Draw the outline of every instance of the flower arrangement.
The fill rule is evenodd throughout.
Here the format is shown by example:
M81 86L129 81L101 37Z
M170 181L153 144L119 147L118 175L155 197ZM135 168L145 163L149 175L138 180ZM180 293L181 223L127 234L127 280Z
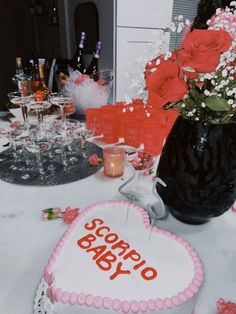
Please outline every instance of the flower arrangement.
M187 34L184 39L180 48L157 57L147 64L145 74L146 84L146 88L148 92L148 98L147 103L151 108L155 106L162 107L165 109L177 109L183 118L215 124L236 123L236 57L236 1L233 1L230 8L224 10L218 9L214 17L206 23L209 25L208 29L195 29ZM176 32L179 33L179 28L177 28ZM179 19L179 23L184 23Z
M69 72L69 76L62 75L64 74L59 75L59 82L61 90L66 94L74 96L76 108L78 113L83 113L88 108L95 108L105 104L108 100L111 91L112 83L112 72L109 70L104 70L99 72L99 80L95 81L93 78L86 74L82 74L77 70L74 71L70 69Z
M69 207L66 208L65 211L62 211L62 209L58 207L54 207L56 208L49 208L42 210L41 217L44 220L53 220L61 218L67 224L71 224L73 220L79 216L80 209L79 208L75 208L73 209Z

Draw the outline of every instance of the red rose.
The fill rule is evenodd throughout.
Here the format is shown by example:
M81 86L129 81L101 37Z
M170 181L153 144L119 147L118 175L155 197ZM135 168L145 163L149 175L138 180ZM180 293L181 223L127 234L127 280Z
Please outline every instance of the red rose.
M97 82L98 85L101 86L105 86L106 85L106 81L102 79L99 79Z
M85 74L80 74L76 80L73 82L76 83L78 85L79 85L85 81L89 79L89 75Z
M236 304L229 301L230 302L227 302L223 299L222 298L218 300L217 305L217 314L236 314Z
M98 154L93 153L95 154L90 155L89 157L89 161L90 165L94 166L98 166L101 161L103 161L96 155Z
M159 58L160 57L156 57L156 58L147 63L145 68L144 75L146 82L147 84L148 78L149 80L151 73L152 75L152 69L158 68L157 67L157 63L156 63Z
M67 207L65 212L63 214L63 221L67 224L71 224L74 219L78 217L79 213L79 208L72 209L69 207Z
M180 68L176 59L176 54L174 54L172 58L167 60L161 59L160 65L158 65L157 70L151 73L149 78L147 81L147 88L149 92L149 103L154 105L154 98L157 105L162 106L167 103L172 102L177 102L181 100L186 93L188 93L188 87L186 83L181 76Z
M232 38L226 31L222 30L198 30L196 29L189 33L183 41L182 48L179 52L179 56L181 64L185 67L190 67L194 68L197 72L202 73L206 73L214 71L219 63L221 53L225 52L229 49L232 42Z

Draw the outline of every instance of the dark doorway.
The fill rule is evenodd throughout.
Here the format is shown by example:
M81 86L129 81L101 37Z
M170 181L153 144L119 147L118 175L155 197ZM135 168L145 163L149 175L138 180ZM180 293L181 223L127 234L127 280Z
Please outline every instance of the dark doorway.
M80 33L85 31L86 35L86 40L84 49L84 53L87 54L92 54L95 48L96 41L100 40L99 39L99 27L98 12L97 8L95 4L91 2L88 2L77 5L77 6L75 10L75 37L76 43L78 46L80 38Z

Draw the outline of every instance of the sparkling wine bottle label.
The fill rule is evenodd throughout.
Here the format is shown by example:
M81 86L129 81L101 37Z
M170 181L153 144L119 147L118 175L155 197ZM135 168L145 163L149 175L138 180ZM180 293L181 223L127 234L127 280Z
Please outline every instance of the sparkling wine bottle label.
M52 93L51 89L46 85L44 75L44 68L43 64L39 64L39 84L35 93L34 92L35 99L39 101L47 99L48 95Z

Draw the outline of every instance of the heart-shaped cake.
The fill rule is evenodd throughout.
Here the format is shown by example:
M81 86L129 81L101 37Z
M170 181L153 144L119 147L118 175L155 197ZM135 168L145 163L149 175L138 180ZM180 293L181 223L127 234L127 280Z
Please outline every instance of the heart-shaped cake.
M201 263L197 254L187 242L171 232L155 227L151 227L147 213L140 206L124 201L107 201L94 204L85 210L68 228L58 243L45 269L44 278L47 284L47 300L55 312L59 314L77 314L94 313L98 314L119 312L128 313L139 313L150 312L164 314L192 314L197 295L203 281L203 271Z

